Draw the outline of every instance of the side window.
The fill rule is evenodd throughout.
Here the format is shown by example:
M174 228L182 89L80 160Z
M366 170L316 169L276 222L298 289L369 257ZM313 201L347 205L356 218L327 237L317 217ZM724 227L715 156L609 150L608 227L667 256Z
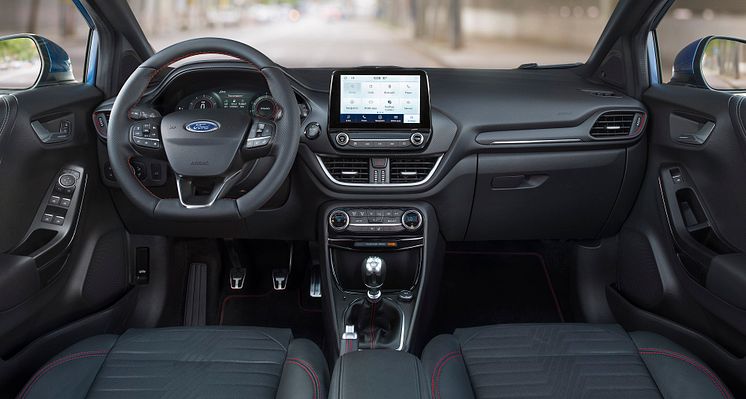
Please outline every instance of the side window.
M56 43L68 53L73 69L73 73L76 81L82 81L84 77L85 60L90 29L85 19L72 0L0 0L0 36L12 35L22 33L32 33L46 38ZM0 49L0 82L5 83L0 86L7 88L27 88L35 82L39 72L39 66L34 64L39 57L27 57L25 53L17 51L14 46L15 42ZM8 56L12 53L20 56ZM25 44L22 40L18 44Z
M674 58L684 47L698 39L711 35L732 37L746 39L746 1L680 0L676 0L659 24L656 31L658 43L661 73L661 81L666 84L671 80Z

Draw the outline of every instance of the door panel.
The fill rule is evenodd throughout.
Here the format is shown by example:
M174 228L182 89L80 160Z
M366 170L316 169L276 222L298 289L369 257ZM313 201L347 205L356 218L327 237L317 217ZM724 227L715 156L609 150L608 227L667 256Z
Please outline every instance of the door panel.
M627 328L651 330L672 336L704 359L722 375L736 391L742 389L746 374L746 308L742 307L746 288L744 256L746 249L746 135L741 115L745 115L743 97L709 90L668 84L654 85L643 94L643 101L650 112L648 162L645 178L635 207L624 225L619 243L618 280L610 300L620 321L636 320L640 323L628 323ZM614 295L619 295L635 307L625 309Z
M746 265L733 265L744 258L737 255L746 252L746 160L746 138L740 118L734 118L734 107L741 108L742 98L726 93L675 85L654 85L644 94L643 101L650 110L649 133L650 144L647 171L637 204L624 226L623 235L639 237L646 245L639 245L639 241L621 240L619 251L625 254L625 261L620 263L618 290L628 300L640 308L664 317L707 336L738 358L746 356L746 309L739 307L741 301L733 284L740 284L738 270L746 270ZM729 284L722 285L724 275L733 275ZM739 291L746 292L746 284ZM713 268L712 264L724 264ZM710 359L717 365L718 359Z
M102 183L98 171L97 138L91 118L92 112L104 95L96 88L86 84L72 83L32 89L0 97L0 222L0 290L13 290L0 301L0 386L2 392L65 346L87 334L105 333L114 327L111 319L97 316L86 317L105 308L124 296L127 290L126 234L108 192ZM92 317L104 328L84 327Z

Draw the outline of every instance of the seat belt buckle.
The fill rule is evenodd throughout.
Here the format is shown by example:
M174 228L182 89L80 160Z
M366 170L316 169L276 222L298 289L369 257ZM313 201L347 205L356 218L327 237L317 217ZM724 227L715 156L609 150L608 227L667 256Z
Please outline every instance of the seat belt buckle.
M359 343L358 338L354 325L346 325L345 330L340 341L340 356L350 352L354 352L358 350Z

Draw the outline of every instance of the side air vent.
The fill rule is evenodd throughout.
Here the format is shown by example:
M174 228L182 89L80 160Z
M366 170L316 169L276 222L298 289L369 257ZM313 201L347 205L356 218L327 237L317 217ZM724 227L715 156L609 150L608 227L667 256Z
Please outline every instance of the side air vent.
M613 111L603 113L595 122L590 131L590 135L595 138L610 138L631 137L640 133L643 127L645 117L643 113L631 111Z
M621 96L616 93L612 91L604 90L582 89L581 90L581 91L597 97L608 98L621 98Z
M370 167L368 158L347 158L323 157L322 160L325 167L333 179L343 183L369 183L369 172Z
M390 159L390 166L389 179L391 184L414 183L420 182L426 179L436 165L437 158L406 158Z
M107 134L108 124L111 112L109 111L96 111L93 115L93 120L95 128L97 132L102 139L106 140Z

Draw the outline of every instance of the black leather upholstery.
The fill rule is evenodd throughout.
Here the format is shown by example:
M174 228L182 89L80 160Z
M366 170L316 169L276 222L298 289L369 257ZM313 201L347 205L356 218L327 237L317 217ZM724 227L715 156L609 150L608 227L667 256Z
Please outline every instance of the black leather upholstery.
M727 388L714 373L693 355L672 342L655 334L640 332L628 333L616 325L560 324L521 324L481 327L456 330L453 335L440 335L430 342L423 353L423 361L433 399L502 398L645 398L686 399L733 398Z
M418 358L408 353L391 350L368 350L346 353L338 360L333 373L329 399L424 399L429 398L429 391L421 362Z
M19 394L19 399L48 398L222 398L232 397L255 398L301 398L318 399L326 398L329 375L322 353L314 343L302 339L294 340L289 330L265 328L237 327L204 327L200 328L173 328L138 330L130 330L120 336L112 335L97 336L81 341L57 356L38 371Z

